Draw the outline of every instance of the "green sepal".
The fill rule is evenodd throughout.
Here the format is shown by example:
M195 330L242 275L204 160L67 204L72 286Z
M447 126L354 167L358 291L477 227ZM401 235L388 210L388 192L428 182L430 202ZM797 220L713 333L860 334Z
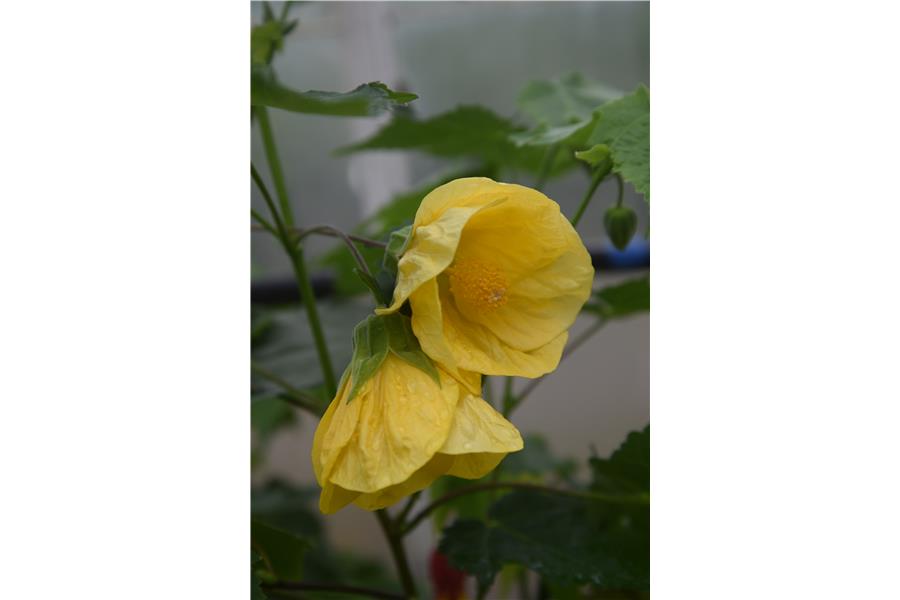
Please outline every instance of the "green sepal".
M411 224L391 232L383 258L383 268L392 275L396 276L398 271L398 265L400 258L407 248L411 237Z
M610 160L610 148L605 144L597 144L586 150L574 152L575 158L588 163L591 167L595 167L602 162Z
M389 352L427 374L440 386L440 378L437 369L431 360L423 351L412 330L410 317L400 313L394 313L387 315L371 315L357 325L354 331L354 349L349 370L352 386L347 397L347 404L353 399L365 383L374 376L382 365Z
M637 228L637 216L634 210L626 206L612 206L606 212L604 216L604 226L608 236L615 247L619 250L624 250L628 245L635 233Z

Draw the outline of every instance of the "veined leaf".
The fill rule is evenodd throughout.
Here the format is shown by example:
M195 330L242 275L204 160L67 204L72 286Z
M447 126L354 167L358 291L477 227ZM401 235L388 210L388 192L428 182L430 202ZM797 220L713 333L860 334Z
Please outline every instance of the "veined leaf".
M316 91L300 92L284 86L277 81L270 69L258 67L251 70L251 105L278 108L294 112L335 116L373 116L406 104L419 97L411 93L394 91L381 82L366 83L349 92L343 93Z
M509 139L510 135L523 130L519 126L485 108L478 106L461 106L453 110L425 120L419 120L406 117L397 117L367 140L338 150L339 155L374 149L403 150L417 151L441 157L469 157L490 165L524 169L535 172L539 169L544 154L542 149L527 147L519 148Z
M650 194L650 166L649 161L650 125L650 109L649 90L644 86L640 86L633 93L603 105L596 112L596 124L587 141L587 145L606 144L612 152L614 164L614 171L620 173L625 180L630 182L649 202Z
M519 95L518 104L521 110L538 124L544 123L551 127L567 125L591 120L593 111L601 105L622 95L621 91L595 81L588 80L579 73L571 73L554 80L534 81L528 84Z
M591 584L601 590L649 590L649 493L646 502L611 502L618 492L633 494L631 490L644 488L645 481L649 484L649 429L631 434L623 445L606 462L595 459L598 469L608 482L612 473L618 482L628 482L632 487L595 482L595 489L604 491L604 499L527 490L518 490L504 496L490 507L487 522L470 519L459 520L445 530L439 548L454 566L475 575L482 590L487 588L504 564L519 564L537 572L550 584Z

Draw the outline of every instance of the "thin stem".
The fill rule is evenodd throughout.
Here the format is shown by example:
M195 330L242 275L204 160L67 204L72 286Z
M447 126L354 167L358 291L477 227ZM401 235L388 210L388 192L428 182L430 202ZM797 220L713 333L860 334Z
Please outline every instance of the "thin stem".
M588 189L575 215L571 221L573 227L577 227L578 223L586 209L595 191L608 172L600 168L593 176Z
M296 239L298 242L307 236L313 233L322 233L340 238L346 245L360 269L365 273L371 277L371 273L365 260L353 242L349 235L338 229L329 225L319 225L310 228L306 228L298 234Z
M406 505L396 517L395 521L401 528L405 520L412 508L415 504L421 494L421 490L411 495L407 501Z
M417 597L416 587L409 567L404 547L402 541L403 532L398 532L385 509L375 510L375 515L381 527L388 542L395 565L407 598L411 599Z
M548 487L544 485L521 482L494 482L490 483L478 484L458 489L442 496L431 503L410 520L402 532L404 536L411 531L432 512L442 505L455 499L469 494L502 489L524 489L585 499L602 501L617 504L649 504L649 494L645 493L631 494L606 494Z
M616 206L621 208L622 204L624 195L624 181L622 175L617 172L615 175L618 186L618 192Z
M559 144L554 144L547 149L541 163L538 176L535 185L535 189L542 191L548 178L557 154L560 148Z
M562 353L561 360L570 355L587 341L595 333L605 325L606 319L599 319L570 343ZM529 382L516 396L509 409L510 410L503 415L508 417L537 386L544 380L546 376L542 376Z
M259 376L280 386L289 396L284 398L290 404L308 411L318 417L322 414L317 401L314 397L294 387L286 380L255 362L251 360L251 370Z
M291 246L289 242L285 241L285 246L289 254L302 301L306 309L308 320L313 336L328 396L333 396L336 392L336 381L333 366L328 352L327 345L319 316L313 291L306 268L302 248Z
M283 173L266 107L262 106L253 107L257 116L264 145L267 159L274 181L282 212L287 226L293 226L294 222L293 215L288 196L284 180Z
M306 228L286 228L288 232L299 237L304 237L308 234L313 233L330 237L340 237L345 236L354 242L364 246L385 249L388 243L352 234L347 234L342 232L338 233L331 231L332 227L327 225L316 225ZM251 225L251 231L265 231L264 227L257 225Z
M259 223L258 227L262 230L267 231L277 238L279 234L275 227L270 223L256 210L251 208L251 216Z
M302 248L293 243L288 232L275 207L268 190L255 168L251 162L251 174L270 210L280 233L279 238L291 261L301 299L307 313L307 317L313 336L325 385L329 396L333 396L336 391L336 381L332 364L328 351L309 277L306 268Z
M388 600L403 600L404 596L374 589L340 584L324 583L298 582L296 581L278 581L271 583L263 583L261 587L274 590L301 591L328 591L359 595L372 598Z

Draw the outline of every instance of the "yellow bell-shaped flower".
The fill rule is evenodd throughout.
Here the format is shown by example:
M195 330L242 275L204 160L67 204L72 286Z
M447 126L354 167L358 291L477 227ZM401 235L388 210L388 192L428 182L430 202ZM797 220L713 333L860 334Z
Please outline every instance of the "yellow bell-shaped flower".
M333 513L352 502L368 511L383 508L429 485L438 477L444 474L473 479L486 475L510 452L522 449L523 441L517 429L481 398L469 393L467 389L480 387L480 375L465 372L466 386L440 369L424 368L416 353L426 362L408 328L408 317L394 314L387 322L384 317L369 317L355 332L354 359L341 382L338 392L319 423L313 440L312 461L317 480L322 489L319 507L324 514Z
M435 189L424 198L416 214L408 244L399 261L397 281L390 307L375 310L379 315L398 311L408 299L412 309L412 327L425 353L452 374L459 377L462 370L494 375L538 377L557 368L569 329L590 293L594 273L589 255L574 228L560 212L558 204L536 190L513 184L499 183L487 178L460 178Z

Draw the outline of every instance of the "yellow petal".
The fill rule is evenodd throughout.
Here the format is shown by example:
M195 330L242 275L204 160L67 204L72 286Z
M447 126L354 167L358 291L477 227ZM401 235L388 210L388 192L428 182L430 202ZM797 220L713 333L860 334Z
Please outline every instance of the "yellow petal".
M426 465L418 470L407 480L376 492L360 495L354 500L354 504L366 510L377 510L393 504L403 498L427 487L436 479L447 472L453 463L453 457L437 453Z
M454 302L441 290L441 303L444 339L443 343L452 355L457 369L463 369L489 375L503 375L536 378L554 370L558 365L568 335L567 331L563 331L545 345L529 350L520 350L506 343L487 327L476 322L466 319L459 312ZM425 353L431 356L430 349L419 335L417 328L416 302L412 302L413 314L412 325ZM440 360L432 356L433 360Z
M315 475L320 486L324 486L329 477L335 463L352 437L356 429L359 416L359 404L347 404L346 396L352 386L351 377L346 373L340 387L325 413L322 417L315 431L311 456ZM369 387L364 386L359 395L363 394Z
M466 393L458 404L450 431L445 442L440 449L440 453L456 455L485 452L502 453L517 451L523 449L523 441L516 427L482 398Z
M446 210L452 207L483 207L508 194L510 186L482 177L458 178L436 188L424 197L416 214L414 226L428 224L440 218Z
M320 511L324 514L333 514L355 500L360 494L359 492L349 491L329 483L325 483L322 487L322 491L320 495L319 505Z
M427 374L390 353L379 370L348 405L344 401L336 411L332 422L336 424L341 413L359 410L353 435L344 446L330 471L325 471L324 475L329 482L348 490L370 493L404 482L429 461L443 444L449 432L459 395L459 387L456 381L442 372L440 388Z
M448 470L447 474L469 479L477 479L492 471L508 453L523 449L523 441L516 427L480 397L468 394L459 403L450 433L440 452L454 457L454 461Z

